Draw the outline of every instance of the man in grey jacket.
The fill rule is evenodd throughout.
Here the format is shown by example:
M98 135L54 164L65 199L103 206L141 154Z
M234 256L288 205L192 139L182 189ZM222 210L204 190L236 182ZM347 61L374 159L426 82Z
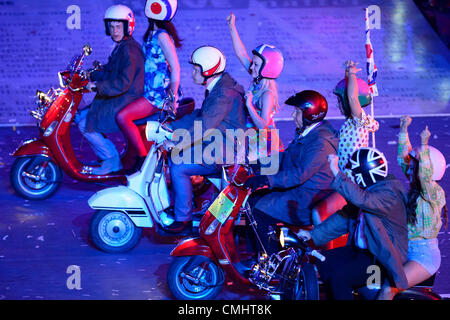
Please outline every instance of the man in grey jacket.
M387 172L387 162L383 154L376 149L368 148L362 148L354 152L350 160L350 165L356 184L338 169L338 157L334 155L329 156L330 168L335 176L331 186L350 203L317 226L310 232L300 230L299 235L305 239L312 239L317 246L321 246L331 240L348 233L348 242L346 246L331 250L324 253L326 261L318 264L320 277L328 287L333 298L339 300L353 300L352 290L375 284L376 280L383 281L382 276L386 275L391 284L401 290L406 289L408 284L403 268L407 254L408 243L406 221L406 192L401 182ZM374 272L378 272L378 276L372 277Z
M270 226L280 221L292 225L307 226L312 225L312 209L317 203L332 192L331 188L332 176L327 160L327 154L336 154L338 140L336 132L325 118L328 108L326 99L320 93L310 90L305 90L289 98L285 103L295 107L292 115L297 128L295 138L281 155L281 161L278 172L273 175L264 175L252 177L246 181L245 186L255 190L265 185L270 188L259 191L252 195L249 201L253 209L258 231L264 246L267 250L268 240L267 232Z
M202 152L209 144L205 141L210 141L213 131L221 137L213 137L214 143L216 138L222 140L222 146L226 145L226 129L245 129L244 89L228 73L224 72L226 64L225 56L219 49L209 46L203 46L195 50L192 54L190 62L193 66L193 79L195 83L206 87L205 98L200 109L195 110L194 112L171 124L172 129L183 129L189 138L178 143L172 152L170 167L171 178L175 199L174 207L175 221L165 230L172 233L181 233L190 229L192 220L192 184L189 176L198 175L206 175L219 172L220 164L225 163L224 159L225 155L224 150L215 150L213 157L206 158L207 152ZM174 157L176 151L189 154L194 157L183 157L183 161L175 164Z

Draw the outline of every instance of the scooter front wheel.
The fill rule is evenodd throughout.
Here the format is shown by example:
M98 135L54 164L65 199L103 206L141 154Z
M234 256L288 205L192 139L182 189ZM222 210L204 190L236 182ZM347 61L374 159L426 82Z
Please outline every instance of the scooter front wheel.
M89 232L90 237L96 247L103 251L110 253L121 253L126 252L134 248L138 243L142 235L142 228L136 227L129 217L125 213L118 211L105 211L101 210L95 212L90 221Z
M215 264L211 259L203 256L185 256L183 257L176 257L170 266L167 275L167 282L170 290L175 297L179 300L210 300L215 298L219 293L223 287L224 277L222 269Z
M11 168L10 175L10 181L13 188L19 195L27 199L34 200L41 200L46 199L53 195L59 187L62 179L62 173L60 168L52 161L48 158L43 156L29 156L16 158Z

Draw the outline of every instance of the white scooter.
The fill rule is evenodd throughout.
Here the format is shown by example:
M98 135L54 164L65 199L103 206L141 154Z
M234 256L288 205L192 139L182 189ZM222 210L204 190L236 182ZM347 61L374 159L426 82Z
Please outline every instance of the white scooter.
M163 126L166 119L162 122L156 121L147 121L146 136L149 141L154 141L142 166L139 171L127 177L128 184L104 189L94 194L88 201L90 207L96 211L90 219L89 233L92 241L100 250L111 253L122 253L130 250L138 244L142 234L142 228L155 228L160 234L167 235L160 227L168 226L174 221L172 216L165 211L171 204L169 191L167 186L165 169L167 168L165 154L167 150L164 142L171 136L170 129ZM222 178L207 177L216 189L221 190Z

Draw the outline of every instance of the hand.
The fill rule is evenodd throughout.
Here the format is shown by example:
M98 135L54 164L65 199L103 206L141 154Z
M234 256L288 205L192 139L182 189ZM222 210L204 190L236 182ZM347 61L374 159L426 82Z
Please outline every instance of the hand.
M406 115L400 118L400 129L407 130L407 129L411 123L412 122L412 118L410 116Z
M96 91L96 87L97 88L95 83L91 82L88 82L88 83L85 88L89 91L92 92Z
M339 157L338 156L334 154L331 154L327 156L328 161L330 166L330 170L331 170L334 176L335 176L340 172L339 165L338 166Z
M422 146L427 146L431 135L430 131L428 130L428 126L426 126L426 128L422 131L420 135L421 139L421 142Z
M175 144L170 140L166 140L163 142L163 146L165 150L170 151L175 147Z
M309 231L301 229L300 229L298 233L297 234L297 235L299 238L305 240L303 241L307 241L311 239L311 235Z
M354 74L356 75L357 72L361 71L361 69L356 67L356 62L349 60L347 60L344 64L344 66L346 70L346 76L348 76Z
M259 175L261 176L257 176L249 177L244 184L244 188L250 189L252 192L257 189L266 185L269 185L269 181L267 177L264 175Z
M232 13L231 13L227 16L227 20L229 27L234 27L235 25L235 15Z

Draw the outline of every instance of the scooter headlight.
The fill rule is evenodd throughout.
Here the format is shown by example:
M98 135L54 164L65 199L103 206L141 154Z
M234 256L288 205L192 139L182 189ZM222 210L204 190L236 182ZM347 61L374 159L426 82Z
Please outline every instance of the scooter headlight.
M50 136L53 132L58 123L58 121L53 121L47 128L44 133L43 135L46 137Z

